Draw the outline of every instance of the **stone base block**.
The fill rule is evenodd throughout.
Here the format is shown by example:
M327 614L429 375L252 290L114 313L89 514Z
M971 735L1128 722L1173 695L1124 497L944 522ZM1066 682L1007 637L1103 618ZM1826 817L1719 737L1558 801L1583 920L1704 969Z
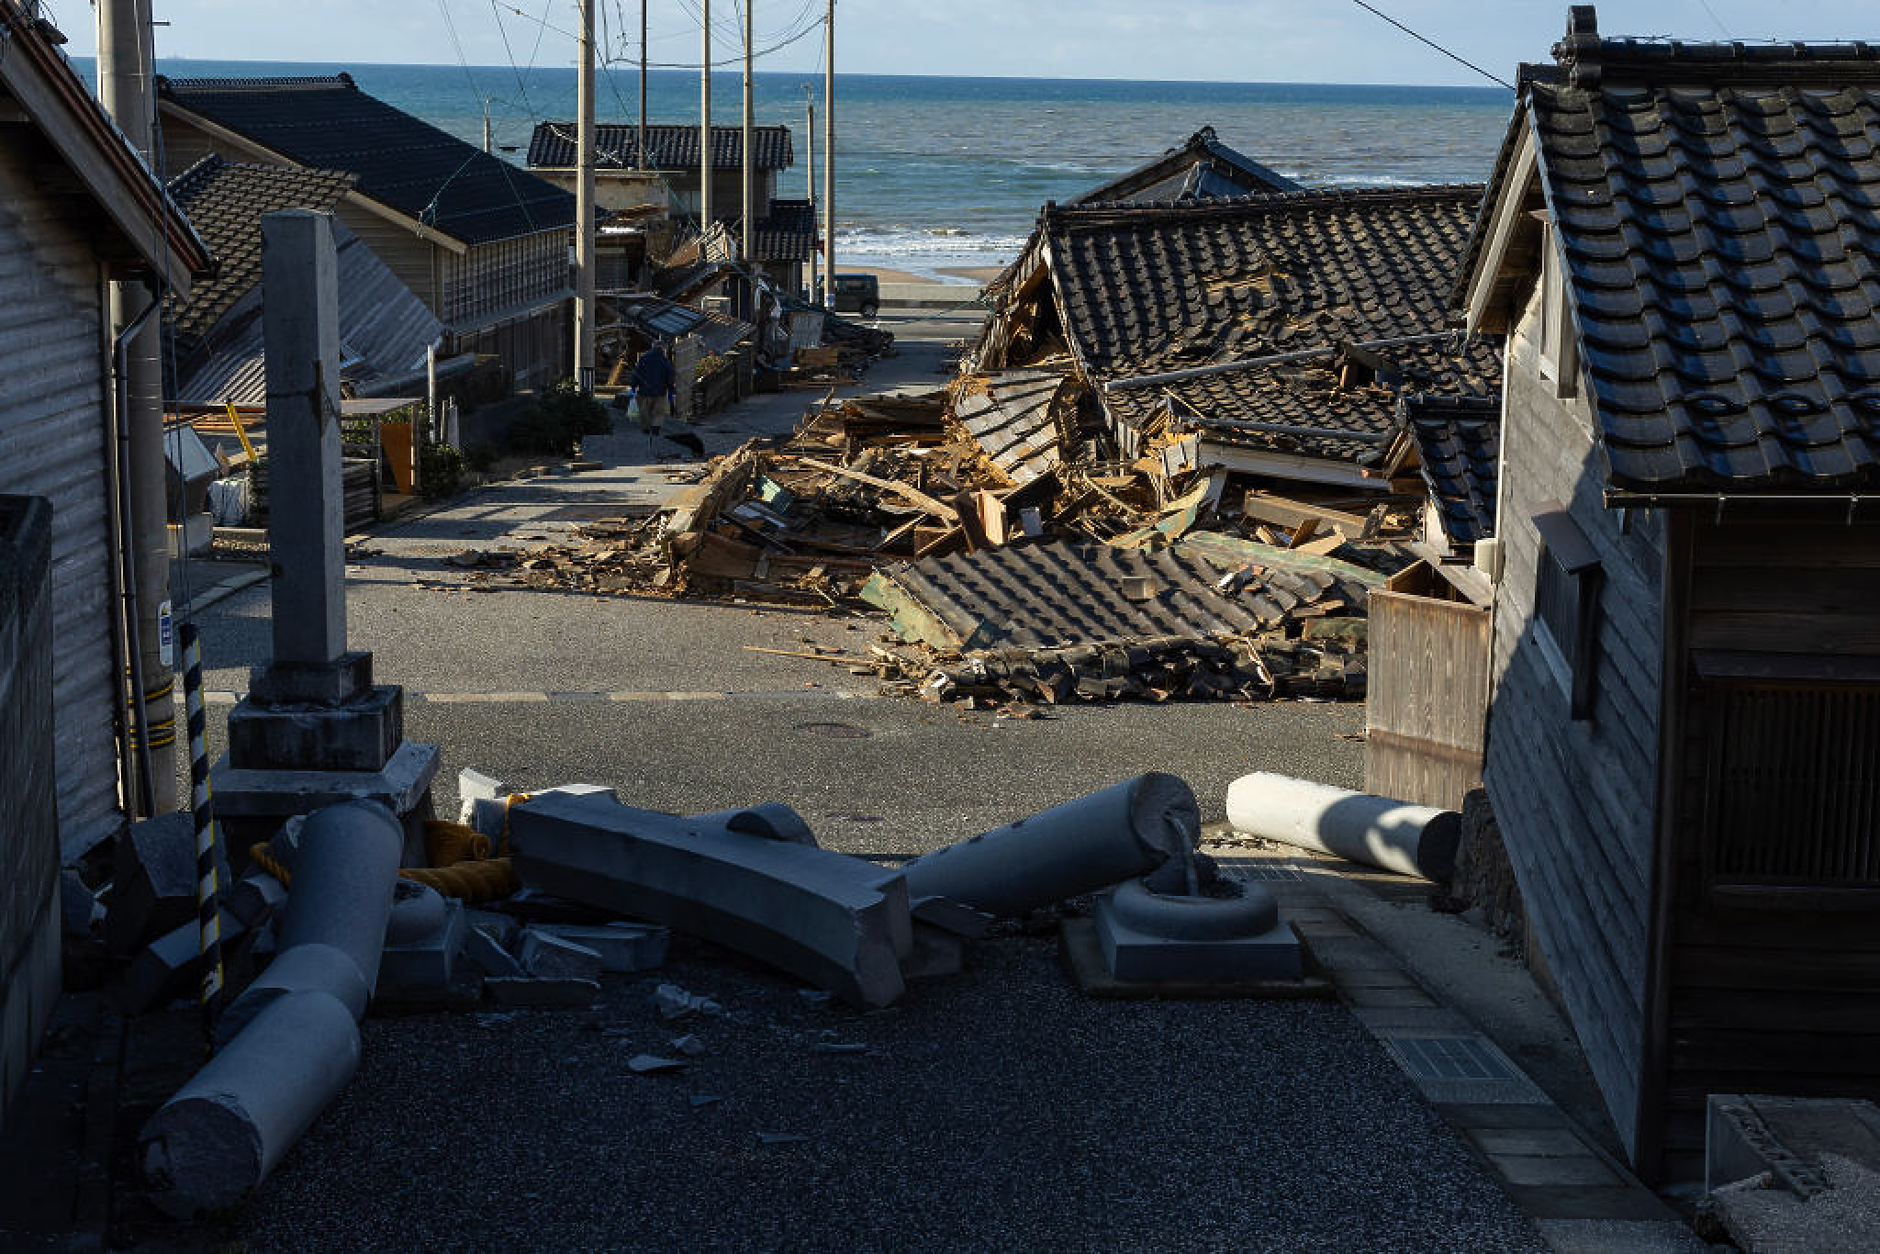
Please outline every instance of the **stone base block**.
M227 754L211 770L217 817L235 823L251 819L268 830L256 839L270 839L287 818L348 801L365 800L381 803L402 818L425 804L442 757L436 745L402 743L379 770L310 770L241 768L232 764Z
M380 995L394 997L413 991L446 988L452 981L457 957L465 947L467 927L462 902L447 898L443 922L433 934L409 942L386 946L380 960L378 991Z
M1256 979L1299 979L1304 973L1303 949L1297 937L1283 920L1264 932L1249 936L1217 938L1179 938L1153 935L1137 929L1118 917L1111 897L1099 898L1094 913L1097 934L1108 972L1119 980L1142 981L1251 978Z
M262 706L297 705L341 706L365 697L373 688L373 654L368 651L350 651L331 662L318 663L277 661L251 669L249 701Z
M309 704L269 705L257 702L252 696L238 703L228 716L229 760L238 768L337 771L377 771L383 769L403 741L402 687L379 684L358 699L338 706Z
M172 559L208 554L213 546L214 519L210 513L205 512L187 516L182 523L171 523L167 525L169 555Z

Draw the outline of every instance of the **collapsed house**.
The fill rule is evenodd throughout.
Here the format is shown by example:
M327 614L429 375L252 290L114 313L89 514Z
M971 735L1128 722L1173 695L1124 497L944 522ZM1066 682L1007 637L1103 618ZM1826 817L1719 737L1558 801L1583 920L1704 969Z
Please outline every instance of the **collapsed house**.
M574 196L360 90L349 74L328 77L248 79L158 78L158 99L167 177L176 178L206 156L306 170L345 171L355 177L334 205L334 213L428 308L444 329L443 357L472 353L500 357L520 387L543 386L570 373L572 301L567 249L574 222Z
M1870 502L1880 478L1880 345L1874 314L1880 240L1868 205L1880 175L1871 122L1880 105L1880 55L1868 44L1713 44L1602 38L1589 5L1574 8L1554 65L1526 68L1457 295L1473 332L1506 336L1507 363L1494 546L1482 564L1493 585L1492 683L1484 777L1537 949L1562 998L1628 1155L1647 1178L1691 1178L1704 1152L1706 1109L1721 1093L1880 1097L1880 1050L1871 1011L1880 988L1880 846L1880 635L1880 532Z

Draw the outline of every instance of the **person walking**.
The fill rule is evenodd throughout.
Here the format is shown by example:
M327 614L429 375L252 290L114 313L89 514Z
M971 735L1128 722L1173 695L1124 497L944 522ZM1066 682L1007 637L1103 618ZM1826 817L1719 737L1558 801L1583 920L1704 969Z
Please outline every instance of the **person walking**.
M676 397L675 385L676 379L675 371L660 342L655 340L637 360L630 377L628 395L630 404L636 400L640 429L649 435L663 434L664 420L671 414Z

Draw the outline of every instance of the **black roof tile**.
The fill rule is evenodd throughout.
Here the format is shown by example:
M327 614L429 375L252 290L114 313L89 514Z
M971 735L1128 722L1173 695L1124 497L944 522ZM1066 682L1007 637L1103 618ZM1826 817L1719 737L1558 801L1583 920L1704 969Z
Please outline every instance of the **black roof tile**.
M1443 519L1444 530L1453 542L1462 546L1494 534L1499 462L1500 415L1497 399L1416 394L1403 398L1401 412L1420 456L1420 472Z
M1302 190L1301 185L1220 142L1212 127L1203 127L1181 145L1067 203L1077 205L1137 202L1160 203L1185 203L1240 196Z
M480 244L574 226L574 196L358 89L350 74L328 78L158 79L160 99L238 134L302 167L353 173L358 192L467 244Z
M1599 419L1609 482L1634 490L1765 490L1870 486L1880 482L1880 95L1880 47L1862 44L1704 44L1599 38L1589 11L1576 11L1556 66L1525 75L1516 121L1531 127L1570 283L1581 349Z
M1249 423L1307 426L1381 435L1392 429L1396 392L1406 389L1489 395L1499 389L1500 361L1487 341L1446 337L1445 303L1482 193L1479 186L1294 192L1186 207L1094 206L1048 208L1041 222L1051 241L1054 276L1072 340L1093 378L1102 381L1305 350L1327 350L1321 356L1105 393L1105 402L1123 422L1144 427L1171 408L1179 421L1227 442L1349 459L1374 446L1366 441L1313 440L1250 429ZM1341 367L1337 346L1423 336L1440 338L1375 350L1388 369L1353 380Z
M699 165L699 129L698 125L648 124L646 166L653 170L696 170ZM572 121L540 121L535 126L526 158L533 168L571 168L575 165L577 124ZM634 169L640 167L637 124L602 123L595 126L596 164L602 168ZM758 169L779 170L793 165L793 139L788 126L754 126L754 158ZM742 127L713 125L712 132L713 168L722 170L741 169L743 161Z
M354 182L351 173L229 162L212 153L172 180L167 188L220 263L215 278L194 284L188 301L173 310L170 321L179 353L187 357L228 309L261 280L261 215L294 207L329 212Z

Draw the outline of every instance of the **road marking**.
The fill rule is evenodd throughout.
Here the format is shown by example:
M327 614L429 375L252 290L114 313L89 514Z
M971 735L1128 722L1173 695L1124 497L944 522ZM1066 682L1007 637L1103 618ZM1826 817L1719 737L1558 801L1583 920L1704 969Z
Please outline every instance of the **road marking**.
M408 703L453 705L586 704L648 702L693 702L755 699L762 700L802 699L823 700L853 700L884 699L884 694L866 690L802 689L737 691L589 691L585 690L478 692L419 692L407 689L403 695ZM205 705L234 706L245 694L225 690L214 690L203 693Z

